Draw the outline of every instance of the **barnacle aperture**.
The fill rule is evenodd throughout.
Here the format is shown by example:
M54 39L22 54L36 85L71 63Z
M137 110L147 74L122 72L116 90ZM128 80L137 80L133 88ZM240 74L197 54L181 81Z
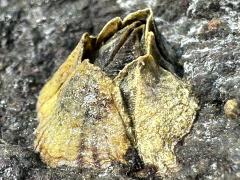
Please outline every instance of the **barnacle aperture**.
M181 138L188 133L192 125L198 107L190 86L179 77L182 73L182 66L178 64L173 50L158 31L154 23L151 9L143 9L130 14L122 20L118 17L110 20L96 37L85 33L76 47L67 59L42 89L39 96L37 106L39 125L36 130L35 150L40 153L42 159L50 166L68 165L84 167L105 168L115 162L126 163L125 156L129 148L137 149L140 157L144 163L156 166L160 174L176 169L177 165L176 158L174 154L174 147Z

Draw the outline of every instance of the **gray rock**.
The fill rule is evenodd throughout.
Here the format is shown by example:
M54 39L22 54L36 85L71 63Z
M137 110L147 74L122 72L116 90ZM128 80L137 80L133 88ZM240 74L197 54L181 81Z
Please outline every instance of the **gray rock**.
M182 167L178 173L172 174L164 179L240 179L240 127L238 121L232 121L225 117L223 108L226 101L233 98L240 99L240 3L236 0L153 0L149 1L109 0L98 1L94 0L68 0L52 1L40 0L32 1L0 0L0 179L124 179L128 178L117 167L103 172L98 172L91 170L81 170L73 168L63 167L54 169L46 167L33 151L32 144L34 137L33 133L38 123L36 118L35 105L39 91L43 85L64 60L79 40L82 33L86 31L96 35L107 21L116 16L123 16L130 12L140 8L151 7L155 13L156 21L159 29L181 57L180 61L184 66L185 71L184 78L190 81L193 86L195 94L199 98L201 109L190 133L176 147L177 158Z

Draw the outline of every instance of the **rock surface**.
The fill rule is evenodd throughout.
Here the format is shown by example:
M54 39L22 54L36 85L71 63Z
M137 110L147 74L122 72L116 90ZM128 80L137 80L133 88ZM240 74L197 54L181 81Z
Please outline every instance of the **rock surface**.
M191 131L175 149L179 163L182 165L182 169L177 173L165 178L184 179L240 179L240 130L239 121L229 120L224 114L224 104L229 99L240 99L240 3L236 0L157 0L145 1L118 0L114 1L110 0L99 1L95 0L82 0L52 1L40 0L32 1L0 0L0 179L89 179L93 178L104 179L130 179L135 177L128 177L116 167L102 172L83 170L65 167L54 169L49 168L41 162L37 155L33 151L34 130L38 124L35 109L36 100L40 89L47 80L65 59L77 43L83 32L96 34L108 20L116 16L124 17L128 13L144 7L152 7L158 27L168 41L174 46L181 57L180 61L184 65L185 73L184 77L191 82L194 87L194 91L200 102L201 108Z

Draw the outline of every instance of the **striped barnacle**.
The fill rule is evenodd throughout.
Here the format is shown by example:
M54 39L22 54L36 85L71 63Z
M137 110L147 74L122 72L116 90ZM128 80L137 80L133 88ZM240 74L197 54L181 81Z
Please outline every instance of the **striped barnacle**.
M60 67L42 89L38 99L37 108L39 124L36 130L36 139L34 144L36 151L40 153L42 160L52 167L64 165L99 168L105 168L116 162L126 164L126 154L129 149L136 149L139 156L145 165L154 165L158 170L158 174L164 174L176 170L178 166L174 152L174 147L179 140L190 131L198 108L196 100L192 94L190 85L181 79L182 71L182 66L178 64L173 50L157 30L150 9L143 9L130 14L124 19L117 17L108 22L96 37L85 33L76 47L67 59Z

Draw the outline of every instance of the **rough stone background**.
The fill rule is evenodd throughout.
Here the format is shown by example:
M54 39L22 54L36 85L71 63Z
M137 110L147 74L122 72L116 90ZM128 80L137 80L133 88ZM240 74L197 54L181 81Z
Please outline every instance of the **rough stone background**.
M41 162L37 154L33 152L32 144L34 137L33 132L37 125L35 106L39 91L43 85L64 60L78 42L83 32L87 31L96 35L106 22L116 16L124 17L127 13L150 6L154 11L156 23L163 34L182 56L180 60L184 65L186 78L193 84L194 90L199 99L201 108L192 130L176 148L177 158L182 167L181 171L163 179L240 179L240 119L232 120L228 119L224 116L223 107L227 99L240 97L240 0L115 0L31 0L27 1L21 0L0 0L0 180L10 179L132 179L113 169L103 172L86 171L65 167L54 169L49 168Z

